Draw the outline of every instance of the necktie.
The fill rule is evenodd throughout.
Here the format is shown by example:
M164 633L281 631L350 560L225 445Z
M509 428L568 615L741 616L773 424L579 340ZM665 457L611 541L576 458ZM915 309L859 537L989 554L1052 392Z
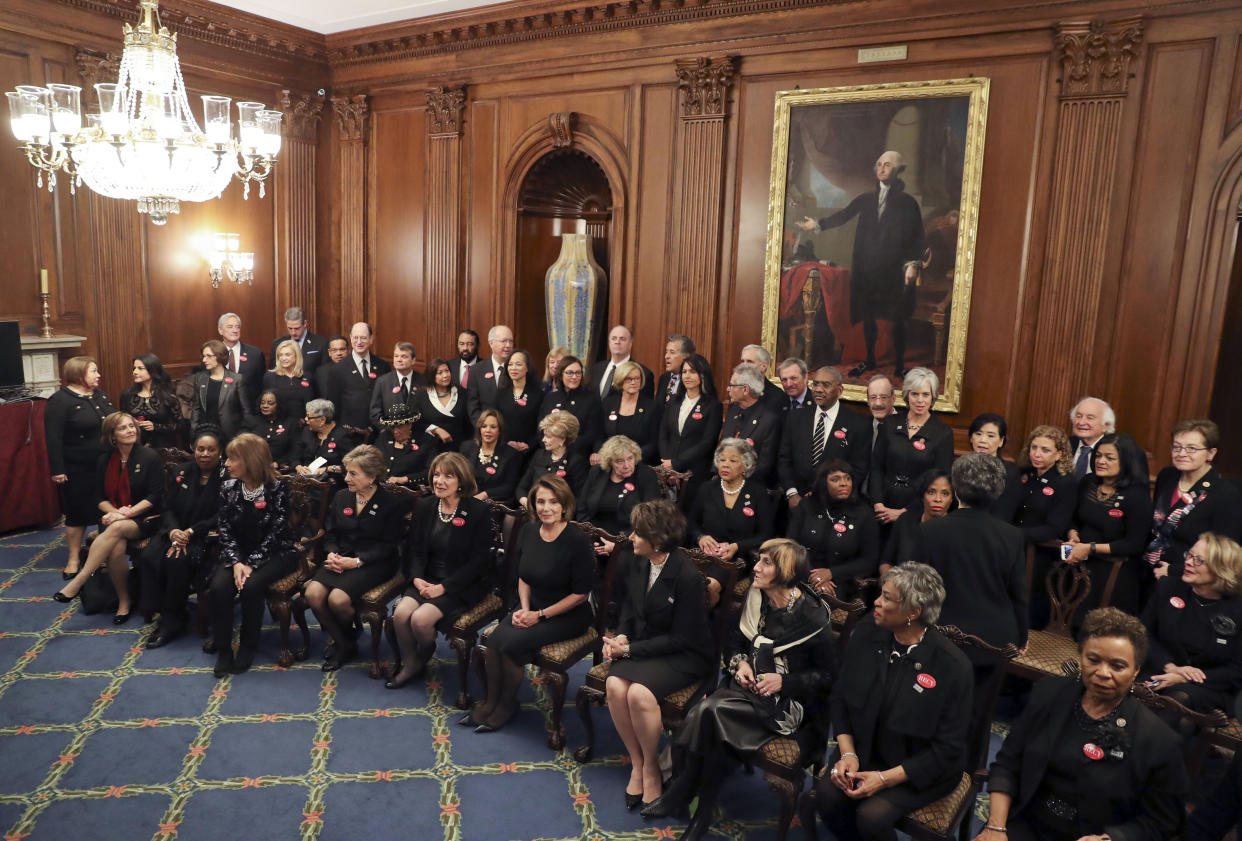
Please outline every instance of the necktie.
M461 364L461 373L460 382L461 388L465 389L468 385L469 369L470 366L463 360Z
M369 372L367 358L363 358L361 362L361 369L362 375L364 379L369 378Z
M400 382L401 402L408 406L409 402L409 393L407 379L403 374L400 378Z
M602 399L608 396L612 383L612 378L615 368L614 364L610 362L600 383L600 395Z
M822 410L817 410L817 418L813 434L812 463L812 467L817 467L822 458L826 439L826 433L825 412Z
M679 375L674 373L670 377L666 397L666 404L676 394L679 383Z
M789 410L791 411L798 410L799 406L797 398L790 397L790 403Z
M230 350L229 353L228 370L234 373L238 372L238 366L236 362L238 351L238 347L236 346Z
M1090 471L1090 461L1093 448L1083 443L1080 447L1079 452L1075 466L1074 474L1075 478L1080 479Z

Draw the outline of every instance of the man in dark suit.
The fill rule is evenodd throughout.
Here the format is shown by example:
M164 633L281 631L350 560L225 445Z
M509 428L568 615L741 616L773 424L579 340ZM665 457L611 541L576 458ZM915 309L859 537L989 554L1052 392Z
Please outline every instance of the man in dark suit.
M218 318L218 332L229 353L227 369L243 377L243 392L241 396L252 414L257 414L257 406L263 378L267 368L263 352L257 347L243 343L241 339L241 317L234 313L226 313Z
M459 333L457 340L457 356L448 362L454 383L465 393L469 385L469 377L473 373L472 368L478 360L479 337L476 331L468 328Z
M303 376L311 377L327 357L327 340L309 331L303 309L299 307L289 307L284 314L285 324L288 332L288 336L279 336L273 340L268 358L272 360L276 359L276 350L280 343L286 340L291 340L298 344L302 354Z
M323 360L315 373L318 394L325 395L328 390L328 378L331 368L349 355L350 347L348 337L338 334L327 338L327 358Z
M658 395L657 405L661 409L675 398L684 394L684 388L681 384L681 370L684 362L696 349L693 340L682 334L673 334L668 337L664 353L664 371L661 375L655 388L655 394Z
M877 320L891 321L895 357L895 376L905 375L904 356L906 341L906 321L913 312L915 286L924 251L924 229L921 209L915 199L904 191L904 183L898 176L905 169L904 158L897 151L885 151L875 163L876 190L854 198L843 210L817 221L807 216L797 226L807 231L826 230L840 226L857 217L850 268L850 317L853 325L862 321L867 358L849 372L852 377L876 368L875 349L878 332Z
M871 429L868 462L878 436L879 427L884 419L896 413L895 404L895 388L889 377L883 374L875 374L867 382L867 400ZM864 475L862 482L862 493L864 497L869 496L869 473Z
M396 344L393 353L393 370L377 378L372 394L370 405L370 423L378 431L380 427L380 422L387 414L390 408L398 404L412 406L412 396L417 388L422 386L422 377L414 368L416 353L413 343L403 341Z
M770 412L774 413L779 420L783 415L783 407L788 406L788 401L782 390L774 387L769 378L772 364L771 354L762 345L750 344L743 347L740 356L740 364L746 364L754 367L764 381L766 386L762 394L759 398Z
M799 358L791 357L781 362L777 369L778 378L784 393L784 398L782 404L782 414L786 416L791 412L810 407L813 401L807 383L808 368L805 362Z
M623 364L631 360L631 354L633 343L633 335L629 328L623 325L616 325L610 330L608 338L609 358L592 364L590 371L590 382L602 401L612 394L620 392L612 383L616 370ZM637 363L643 371L644 381L640 394L653 398L655 387L655 379L653 373L641 363Z
M768 487L772 484L780 441L781 422L779 414L770 410L761 400L766 381L755 367L744 363L735 367L727 387L730 402L722 428L721 439L733 437L744 439L754 448L757 458L756 468L750 477Z
M370 403L377 379L392 370L391 365L370 352L374 334L369 324L360 322L353 325L350 332L351 353L331 368L327 380L327 390L324 396L333 403L336 411L335 419L338 424L366 429L370 424Z
M812 402L810 408L790 412L786 419L778 462L779 477L791 510L812 490L815 473L819 465L833 459L843 459L850 464L857 483L869 473L871 449L871 426L869 419L844 408L839 401L843 388L843 377L838 370L829 365L816 370L811 381Z
M1116 415L1110 404L1097 397L1087 396L1080 399L1069 412L1071 427L1069 438L1072 449L1073 474L1076 480L1094 472L1095 447L1104 435L1116 432ZM1136 466L1143 476L1150 476L1146 450L1139 449L1141 464Z
M477 422L478 417L485 408L496 408L498 388L509 383L505 369L508 359L515 347L513 331L506 325L495 325L488 331L488 339L491 355L490 359L479 359L471 369L467 396L469 412L472 424Z

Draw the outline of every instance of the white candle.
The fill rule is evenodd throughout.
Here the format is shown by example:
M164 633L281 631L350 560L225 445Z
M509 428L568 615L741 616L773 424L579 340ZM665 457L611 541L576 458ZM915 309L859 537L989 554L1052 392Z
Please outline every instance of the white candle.
M41 269L41 294L48 294L48 274L46 269Z

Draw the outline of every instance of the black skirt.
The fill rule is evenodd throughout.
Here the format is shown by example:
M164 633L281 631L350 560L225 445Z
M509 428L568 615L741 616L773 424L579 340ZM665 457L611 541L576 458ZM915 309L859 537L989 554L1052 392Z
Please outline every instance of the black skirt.
M448 633L452 628L458 617L474 606L461 599L459 595L447 591L439 597L429 599L425 598L420 594L415 586L411 583L409 587L404 591L403 596L409 597L421 604L429 604L435 607L443 614L441 619L436 622L436 630L442 633Z
M657 657L646 659L621 659L613 662L609 671L609 677L614 676L647 687L658 700L701 680L706 674L694 674L682 671L669 662L669 658Z
M360 568L347 570L338 573L321 567L311 579L320 583L329 589L341 589L355 601L368 591L390 579L395 572L389 565L377 564L375 565L364 565Z
M59 486L61 506L66 518L66 525L72 527L86 527L99 522L101 514L97 504L94 466L83 466L70 463L65 463L65 472L68 480Z

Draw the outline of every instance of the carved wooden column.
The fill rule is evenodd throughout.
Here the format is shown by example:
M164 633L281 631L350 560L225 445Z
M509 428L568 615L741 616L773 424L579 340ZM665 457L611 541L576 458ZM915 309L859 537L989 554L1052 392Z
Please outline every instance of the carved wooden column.
M281 108L285 115L283 123L284 139L274 185L274 220L276 235L276 263L275 284L277 309L281 311L290 306L300 306L314 319L316 278L315 198L318 130L324 101L322 96L305 95L294 97L289 90L283 90L281 98Z
M366 136L369 111L366 94L347 97L332 97L331 101L339 133L339 173L336 196L337 211L335 215L339 242L340 323L347 327L354 322L366 319L364 285L366 258L366 238L365 234Z
M1136 58L1144 31L1141 17L1109 22L1075 22L1062 25L1056 33L1055 51L1060 67L1060 91L1049 223L1046 245L1034 358L1042 369L1041 386L1030 393L1028 415L1030 423L1064 423L1070 405L1100 380L1093 378L1093 340L1098 325L1101 286L1109 267L1105 266L1124 106L1128 91L1130 62Z
M427 140L425 195L424 207L426 215L423 269L426 313L426 348L420 350L426 358L431 349L454 348L461 317L462 240L461 235L461 162L462 124L465 101L465 87L438 87L425 91Z
M676 291L669 302L669 328L693 337L701 353L711 359L715 349L716 317L719 300L720 255L725 165L725 137L729 93L738 66L736 57L702 57L676 61L681 124L675 146L676 200L672 222L675 239L668 289Z
M92 190L84 190L89 196L91 235L93 323L88 322L88 330L97 351L97 359L104 378L104 388L115 400L130 379L131 359L151 347L146 307L140 303L147 299L148 276L145 261L145 217L138 213L135 202L104 197Z

